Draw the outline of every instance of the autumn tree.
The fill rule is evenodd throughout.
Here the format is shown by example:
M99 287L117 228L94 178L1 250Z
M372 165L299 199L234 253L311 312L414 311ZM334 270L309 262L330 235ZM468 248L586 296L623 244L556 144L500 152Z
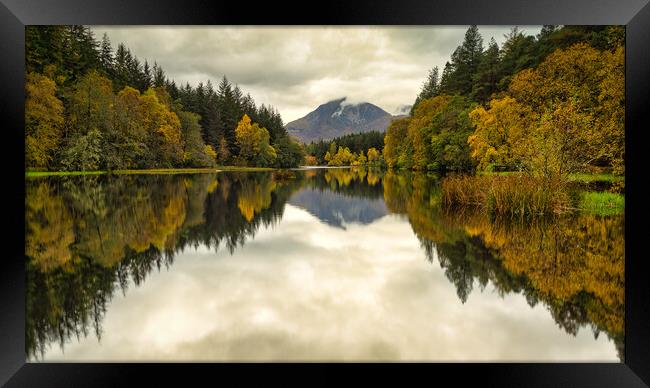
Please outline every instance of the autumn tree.
M536 173L565 175L585 169L588 165L606 163L617 167L618 172L622 171L624 152L624 83L623 48L612 51L600 51L584 43L580 43L563 50L557 50L551 54L536 68L521 71L512 79L508 91L512 98L502 100L520 113L512 117L509 122L493 121L512 133L521 132L526 127L526 135L519 138L524 141L513 140L509 142L512 149L517 151L528 170ZM530 125L520 117L525 110L524 116L531 117Z
M470 117L476 128L474 132L467 139L471 149L471 156L478 164L478 170L491 171L498 169L516 170L521 168L521 152L515 149L520 143L533 122L533 112L529 107L518 102L510 96L490 101L488 109L479 106L470 113Z
M115 99L114 122L112 130L107 133L107 139L105 152L107 163L107 169L136 168L139 162L147 151L146 142L147 134L145 130L144 113L143 109L140 103L140 92L136 89L127 86L118 93Z
M339 146L337 153L332 156L331 157L328 163L329 166L348 166L352 164L355 159L353 154L349 148Z
M144 94L140 96L140 103L142 107L144 116L145 130L147 134L147 144L150 151L144 161L147 167L153 167L157 166L170 167L180 164L183 159L183 154L181 134L181 124L177 115L165 103L161 102L155 90L150 88Z
M225 164L229 162L231 155L225 137L222 137L220 141L219 142L219 147L217 151L217 159L220 164Z
M62 102L55 96L56 86L54 81L42 75L35 73L27 74L25 89L26 94L25 109L25 148L26 166L44 168L51 166L55 154L58 149L62 135L64 120L63 112L64 110Z
M101 151L105 141L105 134L112 130L114 109L114 98L111 81L102 76L98 72L93 70L81 78L75 85L69 100L68 115L69 129L65 135L65 148L63 152L61 163L63 167L69 170L78 170L99 169L105 165L104 157Z
M356 160L356 163L357 161L358 165L363 165L361 166L368 164L368 160L366 156L363 151L361 151L358 156ZM377 151L373 149L373 151L376 155Z
M318 165L318 161L315 156L311 155L307 155L305 158L305 165L310 166L316 166Z
M422 101L417 105L412 117L401 120L396 120L392 122L386 132L384 152L384 159L389 168L394 167L417 170L436 170L440 171L453 170L470 170L472 166L469 155L469 148L467 144L467 139L473 128L468 116L469 111L473 105L463 96L438 95Z
M411 119L408 118L393 120L388 126L384 140L385 143L383 153L384 159L389 168L392 168L398 166L398 159L403 152L402 148L403 142L406 137L407 128Z
M258 166L270 166L275 160L277 155L275 150L270 144L270 136L268 130L252 122L248 115L244 115L235 129L236 140L239 151L238 157L246 164L252 164Z
M204 143L201 134L201 128L199 124L199 116L194 113L182 111L177 114L181 124L181 135L183 147L183 165L190 167L210 167L214 166L216 159L216 153L211 146Z

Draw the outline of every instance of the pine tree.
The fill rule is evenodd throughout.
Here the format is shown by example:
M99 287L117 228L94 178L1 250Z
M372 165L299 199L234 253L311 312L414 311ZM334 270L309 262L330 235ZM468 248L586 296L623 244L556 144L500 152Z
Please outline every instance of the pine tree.
M104 32L102 39L100 47L100 51L99 58L101 68L104 74L111 78L114 76L114 71L113 56L111 44L108 35Z
M420 94L417 96L415 101L410 111L410 115L413 115L415 108L418 104L422 100L430 98L438 94L439 90L440 83L439 76L439 71L437 66L429 71L428 78L423 84Z
M449 93L449 91L452 87L452 82L451 77L452 79L453 68L450 62L448 60L445 64L442 75L440 81L440 85L439 90L443 93Z
M152 75L147 61L145 58L145 61L141 77L142 77L141 81L142 85L142 90L145 90L152 86Z
M505 91L513 75L519 71L533 66L535 62L535 38L531 36L527 36L515 26L511 29L510 33L505 35L506 40L501 48L500 57L500 74L499 89Z
M129 84L128 71L128 63L130 60L130 54L128 50L124 44L120 43L116 51L114 59L114 84L116 90L121 90L125 86Z
M165 74L162 68L158 66L156 62L154 62L153 71L153 78L152 82L154 87L159 87L166 86L166 79Z
M471 96L472 100L485 103L492 94L498 90L499 72L499 67L500 63L499 56L499 48L494 38L492 38L488 47L484 54L481 62L478 67L473 79L473 86Z
M229 149L231 155L236 155L240 152L236 143L235 129L239 121L238 115L239 111L232 87L225 76L224 76L218 88L218 108L221 114L221 129L227 142Z
M481 61L483 53L482 38L476 25L471 25L466 32L463 43L453 52L451 57L450 72L445 82L445 92L449 94L455 94L468 95L472 92L473 78Z

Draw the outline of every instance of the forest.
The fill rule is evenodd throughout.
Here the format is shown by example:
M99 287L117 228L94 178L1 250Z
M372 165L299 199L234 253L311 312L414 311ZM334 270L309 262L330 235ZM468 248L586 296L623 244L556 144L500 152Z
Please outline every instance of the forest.
M608 167L614 174L624 175L624 28L620 26L559 26L545 25L537 36L526 35L515 26L500 48L493 38L485 49L478 28L472 25L466 32L463 42L454 51L441 74L437 66L432 69L413 105L410 116L391 123L386 134L383 156L388 167L417 170L454 171L525 171L535 175L565 175L578 172L589 172L599 167Z
M349 134L335 138L331 140L321 140L309 143L305 148L307 153L306 164L311 165L328 165L332 166L355 165L360 165L383 166L382 162L381 154L383 150L385 133L377 131L368 131L370 132L355 133Z
M224 76L215 88L210 80L193 87L188 84L178 86L157 63L142 62L122 43L114 50L106 33L99 42L89 26L68 26L27 26L25 31L26 49L25 163L28 170L73 171L200 167L231 165L262 167L295 167L303 163L303 146L289 137L278 111L270 106L256 105L250 94L246 94Z
M607 193L592 193L590 198L598 203L598 207L619 207L623 201L625 158L624 28L620 26L559 26L545 25L537 36L527 36L517 28L512 28L501 48L493 38L485 50L477 26L470 26L461 45L456 48L440 75L437 67L431 69L409 116L392 122L387 129L382 157L388 168L422 171L434 171L448 175L442 182L443 202L448 207L477 207L488 213L521 217L557 214L575 210L585 195L577 195L569 188L576 176L604 175L618 183Z

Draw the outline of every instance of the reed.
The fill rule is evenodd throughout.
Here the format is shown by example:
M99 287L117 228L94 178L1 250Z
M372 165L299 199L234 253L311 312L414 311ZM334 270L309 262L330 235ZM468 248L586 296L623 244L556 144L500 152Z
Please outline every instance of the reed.
M512 217L528 217L545 216L562 213L573 209L571 205L571 198L567 188L566 180L559 177L546 178L529 176L522 174L514 175L482 176L454 176L446 177L442 183L442 193L443 205L449 208L470 207L476 207L492 215Z

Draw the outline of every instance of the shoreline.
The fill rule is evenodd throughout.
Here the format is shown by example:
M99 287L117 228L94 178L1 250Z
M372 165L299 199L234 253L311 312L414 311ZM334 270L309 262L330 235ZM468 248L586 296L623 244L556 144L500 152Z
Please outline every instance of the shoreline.
M362 166L301 166L289 168L257 167L231 166L220 166L213 168L172 168L150 169L105 170L89 171L25 171L25 177L29 178L55 176L101 175L128 175L151 174L184 174L207 173L232 172L264 172L286 170L326 169L349 168L360 167Z
M53 176L65 176L88 175L128 175L151 174L183 174L206 173L215 173L231 171L254 172L271 171L280 170L276 168L262 167L221 166L214 168L180 168L158 169L119 170L79 171L25 171L25 178Z

